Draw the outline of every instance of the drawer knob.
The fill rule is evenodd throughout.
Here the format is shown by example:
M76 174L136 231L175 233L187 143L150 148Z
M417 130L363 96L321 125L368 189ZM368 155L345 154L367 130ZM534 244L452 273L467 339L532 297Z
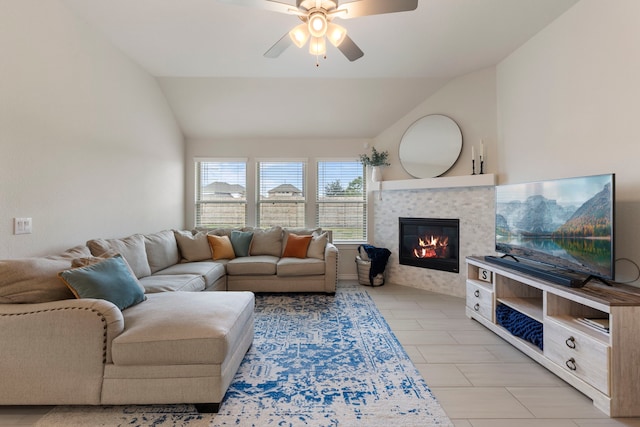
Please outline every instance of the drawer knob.
M575 371L577 368L576 363L574 358L571 358L565 362L567 368L573 371Z
M474 295L476 297L480 297L480 293L479 290L475 290Z
M474 310L477 311L479 311L480 307L480 304L476 303L474 306Z
M576 348L575 338L572 336L570 336L565 342L565 343L569 348L574 349Z

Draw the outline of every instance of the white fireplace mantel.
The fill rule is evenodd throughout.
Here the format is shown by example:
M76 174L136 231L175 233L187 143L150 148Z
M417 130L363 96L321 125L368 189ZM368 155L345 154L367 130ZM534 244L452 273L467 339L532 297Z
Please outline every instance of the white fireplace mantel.
M476 175L457 176L417 179L384 181L379 183L380 185L379 189L383 191L404 190L437 189L450 188L471 187L496 186L496 176L493 174L478 174Z

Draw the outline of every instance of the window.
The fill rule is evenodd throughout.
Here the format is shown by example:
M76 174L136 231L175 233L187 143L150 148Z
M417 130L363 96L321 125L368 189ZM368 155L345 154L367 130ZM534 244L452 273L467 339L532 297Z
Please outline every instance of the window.
M366 209L367 205L365 171L364 166L358 161L318 161L316 217L317 226L327 229L333 230L333 241L366 241Z
M246 160L203 161L196 161L195 165L196 177L196 227L243 227L246 222L247 201L246 192Z
M195 226L208 228L256 226L264 228L273 226L294 227L319 227L333 231L333 241L342 243L367 241L367 194L364 165L354 159L324 159L315 161L310 166L306 159L264 160L221 158L206 159L197 157L194 162L195 170Z
M258 161L257 166L258 189L257 202L257 221L259 227L266 227L278 225L285 227L305 227L305 221L306 202L305 189L306 162L302 161Z

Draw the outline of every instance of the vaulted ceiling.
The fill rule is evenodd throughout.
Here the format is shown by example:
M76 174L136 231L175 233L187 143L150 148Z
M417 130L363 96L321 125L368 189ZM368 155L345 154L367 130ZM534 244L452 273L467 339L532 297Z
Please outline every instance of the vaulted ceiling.
M251 138L372 138L404 116L452 78L495 65L579 0L420 0L416 11L362 17L339 21L365 54L361 59L350 63L334 46L328 46L327 57L316 67L316 58L303 49L291 46L276 59L264 58L264 52L300 21L294 16L234 5L232 1L201 0L62 0L75 13L158 80L187 138L210 139ZM294 5L296 0L279 0Z

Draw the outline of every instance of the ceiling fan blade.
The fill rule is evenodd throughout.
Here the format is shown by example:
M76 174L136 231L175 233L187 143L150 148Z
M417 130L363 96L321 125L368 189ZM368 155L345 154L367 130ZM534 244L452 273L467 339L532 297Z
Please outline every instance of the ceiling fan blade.
M217 0L220 2L240 6L249 7L266 10L282 13L294 15L300 15L301 13L296 7L295 5L288 4L273 0Z
M337 10L342 12L340 13L336 13L336 16L342 19L348 19L363 16L409 11L415 10L418 5L418 0L358 0L340 4Z
M363 51L355 44L351 38L347 35L340 45L339 44L338 49L352 62L360 58L364 55Z
M268 58L275 58L279 57L284 50L285 50L293 43L290 37L288 31L284 36L273 45L268 51L264 53L264 56Z

